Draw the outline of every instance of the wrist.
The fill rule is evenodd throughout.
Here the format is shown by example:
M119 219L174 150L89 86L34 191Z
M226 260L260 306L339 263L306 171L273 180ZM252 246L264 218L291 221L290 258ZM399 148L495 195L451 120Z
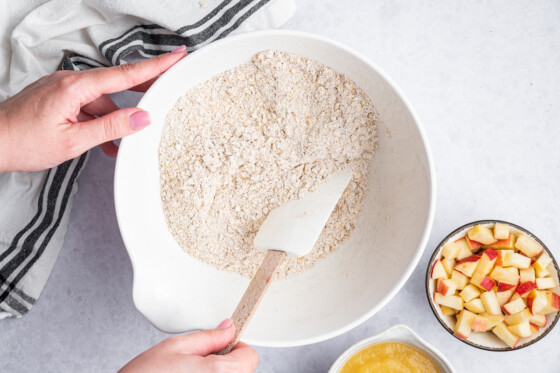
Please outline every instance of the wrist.
M9 137L9 128L7 115L5 111L2 106L2 103L0 103L0 173L7 172L11 171L11 149Z

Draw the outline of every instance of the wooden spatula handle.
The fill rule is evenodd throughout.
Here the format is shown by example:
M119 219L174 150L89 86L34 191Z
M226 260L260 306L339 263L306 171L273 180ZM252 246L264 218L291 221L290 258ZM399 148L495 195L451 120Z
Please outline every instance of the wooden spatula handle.
M282 251L269 250L246 291L233 314L232 319L236 327L236 331L233 339L226 347L217 353L219 355L224 355L230 352L233 348L238 343L248 324L270 284L278 268L284 261L286 257L286 253Z

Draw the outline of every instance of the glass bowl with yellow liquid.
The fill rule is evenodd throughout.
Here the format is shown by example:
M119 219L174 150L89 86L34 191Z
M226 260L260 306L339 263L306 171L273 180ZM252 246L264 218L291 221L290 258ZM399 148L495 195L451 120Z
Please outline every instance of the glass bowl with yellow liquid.
M427 373L452 373L456 372L448 360L437 350L421 338L415 332L405 325L396 325L376 335L358 342L346 350L335 362L330 369L328 373L368 373L373 372L396 373L404 372Z

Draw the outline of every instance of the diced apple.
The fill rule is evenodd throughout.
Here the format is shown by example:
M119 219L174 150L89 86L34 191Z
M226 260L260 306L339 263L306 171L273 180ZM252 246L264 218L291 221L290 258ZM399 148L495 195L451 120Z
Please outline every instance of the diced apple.
M527 257L527 256L516 253L506 253L503 258L503 266L506 267L514 267L518 268L525 269L529 268L531 265L531 258Z
M448 278L450 278L454 267L456 263L455 259L445 258L441 260L442 265L447 274Z
M468 302L478 297L481 293L474 285L470 284L469 283L459 294L459 296L466 302Z
M529 268L520 270L520 283L529 282L535 282L535 271L533 267L531 265Z
M526 308L526 306L522 299L518 299L511 301L503 306L502 307L503 310L506 315L511 315L520 312L524 309Z
M472 255L470 256L462 259L457 262L454 269L460 272L469 277L471 277L475 270L479 261L480 261L481 257L480 255Z
M560 310L560 296L557 294L550 291L545 291L545 295L547 302L545 306L539 313L547 315L545 314L553 313Z
M539 257L533 264L535 271L537 277L545 277L547 276L551 273L549 272L548 267L552 261L552 259L548 254L547 252L543 251L543 252Z
M546 293L543 291L536 290L532 290L528 295L527 300L527 305L533 315L542 314L541 312L548 304Z
M478 251L482 246L483 245L479 242L472 240L467 236L466 235L465 240L469 248L473 253Z
M549 268L549 266L545 267L540 266L542 265L536 264L532 267L535 269L535 274L537 278L543 278L548 276L551 274Z
M488 329L492 329L500 323L504 321L504 316L502 315L483 315L488 321Z
M447 275L440 260L438 258L434 263L432 267L431 276L432 279L445 278L447 278Z
M439 293L435 293L434 302L440 305L444 305L444 306L458 310L462 310L463 308L463 300L461 297L453 295L445 296Z
M503 282L499 282L497 291L500 292L506 291L512 289L515 291L515 287L516 289L517 285L515 285Z
M465 238L462 238L454 242L461 247L461 248L456 258L458 260L460 260L467 257L472 255L472 253L468 244L467 243Z
M465 308L470 311L477 314L484 313L485 309L482 302L480 298L476 298L464 303L464 308Z
M440 305L441 311L444 316L454 316L457 312L456 310L442 305Z
M515 267L502 267L506 270L517 276L519 276L519 269Z
M531 335L531 331L529 321L525 321L518 324L508 326L508 329L513 333L521 337L530 337Z
M547 267L553 261L549 254L545 251L543 251L543 252L538 258L535 262L535 264L538 263L544 267Z
M483 274L486 275L491 272L497 259L498 255L494 249L490 248L483 253L479 262L474 272L478 272Z
M485 332L489 329L488 326L488 319L481 315L477 315L474 321L472 328L473 331L478 332Z
M496 253L498 254L498 258L497 256L495 264L497 266L503 266L503 264L504 258L507 253L514 253L514 250L496 250Z
M481 273L476 272L472 274L471 280L471 284L472 284L482 289L487 291L491 291L493 288L495 284L493 280Z
M489 291L481 294L480 297L481 300L487 313L493 315L500 315L502 314L498 301L496 294L494 291Z
M531 314L531 316L529 320L529 322L540 327L545 327L547 323L547 319L545 315L541 315L539 314L535 315Z
M499 240L506 239L509 237L509 227L507 224L501 223L495 223L493 231L494 238Z
M539 290L546 289L555 288L557 285L554 279L550 277L547 277L543 278L537 278L536 281L536 285Z
M515 287L508 290L502 291L498 291L496 294L500 307L504 305L509 302L515 292Z
M505 269L506 268L496 266L493 270L489 276L489 277L498 282L503 282L508 283L513 285L517 285L519 281L519 276Z
M523 310L517 313L510 315L506 315L504 320L507 325L513 325L518 324L524 321L530 321L532 315L528 308L524 308Z
M462 310L457 316L457 320L454 329L454 335L459 339L464 340L468 338L472 330L472 327L476 318L475 314L467 310Z
M526 301L525 298L521 297L519 293L515 292L512 296L510 300L510 302L517 301L515 300L521 299L526 305Z
M454 295L457 287L456 283L450 279L439 279L438 284L437 292L438 292L445 296L452 295Z
M461 250L461 245L455 242L449 242L443 247L442 251L442 255L444 258L453 259L457 258L458 255Z
M516 238L514 234L510 233L507 239L501 239L491 245L494 249L513 249L515 244ZM489 247L490 245L483 245L483 247Z
M543 248L537 241L530 237L522 234L517 239L514 247L526 255L531 258L537 256L543 252Z
M540 329L538 328L540 327L534 324L530 323L531 335L532 336L538 333Z
M453 270L451 279L457 284L457 288L458 290L462 290L467 286L469 282L469 278L460 272Z
M494 238L492 231L488 228L481 225L476 225L467 231L468 238L474 241L480 242L481 244L488 245L495 243L498 240Z
M501 322L493 328L492 332L496 335L511 348L514 348L518 342L520 338L509 330L505 323Z
M537 285L533 282L525 282L517 286L517 293L522 297L529 294L531 291L537 288Z

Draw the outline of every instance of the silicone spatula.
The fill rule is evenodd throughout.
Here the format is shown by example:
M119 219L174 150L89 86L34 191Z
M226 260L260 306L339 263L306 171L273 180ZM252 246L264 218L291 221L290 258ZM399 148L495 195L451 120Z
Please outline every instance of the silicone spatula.
M278 269L287 256L294 257L303 257L311 251L352 176L350 168L337 172L330 176L325 183L321 185L313 192L298 200L293 200L271 211L261 226L254 240L254 247L267 252L265 257L232 316L236 329L236 333L229 345L217 354L227 354L239 341Z

